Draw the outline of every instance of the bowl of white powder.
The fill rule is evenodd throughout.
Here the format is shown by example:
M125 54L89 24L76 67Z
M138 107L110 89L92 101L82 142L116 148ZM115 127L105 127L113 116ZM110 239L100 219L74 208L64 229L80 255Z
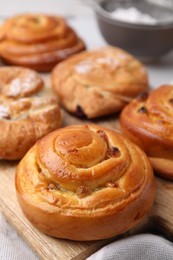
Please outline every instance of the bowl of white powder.
M97 0L94 5L94 9L96 14L98 25L103 36L108 43L114 46L117 46L122 48L141 59L151 59L160 57L168 52L173 49L173 1L171 0L110 0Z

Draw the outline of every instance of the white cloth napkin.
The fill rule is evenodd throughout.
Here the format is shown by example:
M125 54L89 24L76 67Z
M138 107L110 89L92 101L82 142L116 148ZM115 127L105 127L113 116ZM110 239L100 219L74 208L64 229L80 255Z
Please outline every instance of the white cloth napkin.
M155 235L149 234L141 234L122 239L107 245L92 255L86 260L114 260L118 259L123 260L169 260L173 259L173 243L161 237ZM38 260L38 258L31 249L22 239L6 220L4 216L0 212L0 260Z
M126 238L112 243L104 247L100 250L95 253L86 260L114 260L118 259L123 260L169 260L173 259L173 243L161 237L155 235L149 234L139 234L141 235L137 235Z

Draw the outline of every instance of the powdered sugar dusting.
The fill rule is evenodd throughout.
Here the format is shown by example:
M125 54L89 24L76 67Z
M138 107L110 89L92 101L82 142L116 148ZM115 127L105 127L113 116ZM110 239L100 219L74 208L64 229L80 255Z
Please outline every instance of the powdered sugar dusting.
M8 85L8 89L6 94L11 97L16 97L22 94L24 95L28 93L29 92L34 90L39 83L40 85L40 80L35 74L30 72L20 77L13 79Z
M4 105L0 105L0 118L8 118L10 116L10 112L9 107L8 107Z
M112 18L114 18L118 20L130 23L145 24L155 25L157 22L157 20L148 14L140 12L141 11L134 7L131 7L126 9L124 8L118 8L114 10L111 14Z
M96 61L96 62L101 64L110 65L116 67L117 67L119 62L117 62L119 61L115 59L110 57L104 57L102 58L98 58Z
M20 79L17 78L15 79L14 80L10 82L8 92L8 96L12 96L14 97L19 95L21 91L21 83Z
M116 69L119 64L118 60L115 59L111 57L100 57L102 58L93 59L95 60L89 59L81 62L76 65L75 70L77 73L82 74L88 73L90 72L100 64L100 65L104 65L112 67L115 69Z
M90 60L86 60L88 61L79 62L81 63L77 64L76 68L75 66L75 71L80 74L84 74L90 72L92 70L93 66L93 62Z

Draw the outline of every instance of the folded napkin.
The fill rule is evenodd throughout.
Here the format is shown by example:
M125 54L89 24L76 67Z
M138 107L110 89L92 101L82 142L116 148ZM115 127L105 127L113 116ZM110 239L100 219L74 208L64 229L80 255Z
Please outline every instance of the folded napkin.
M104 247L86 259L89 260L114 260L118 259L123 260L169 260L173 259L173 243L167 240L162 237L150 234L139 234L141 235L137 235L126 238L112 243Z

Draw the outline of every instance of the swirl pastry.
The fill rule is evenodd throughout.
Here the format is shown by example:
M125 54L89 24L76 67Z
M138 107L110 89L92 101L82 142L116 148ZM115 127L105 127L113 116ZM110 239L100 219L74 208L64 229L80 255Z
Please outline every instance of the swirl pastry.
M53 130L59 127L61 123L61 118L60 109L56 98L48 94L44 88L43 82L40 76L33 70L17 67L1 67L0 70L0 137L1 135L0 144L0 158L12 160L20 159L37 140Z
M142 64L129 54L126 52L120 49L112 47L103 47L95 50L83 52L72 57L54 68L52 75L52 81L53 87L59 97L60 101L66 109L78 116L86 116L89 118L93 118L109 114L121 110L129 100L147 88L148 84L147 74Z
M124 108L121 115L120 122L123 133L130 139L134 142L141 146L150 158L150 160L154 168L161 176L173 179L173 86L169 85L165 85L154 90L149 94L145 93L141 95Z
M57 237L84 241L102 239L115 236L126 231L138 223L146 214L153 204L155 193L155 184L151 166L146 156L143 151L120 134L105 128L94 125L79 125L77 126L71 126L56 130L37 142L29 151L19 164L17 168L16 177L16 187L18 200L24 213L35 226L46 234Z
M21 14L8 19L3 25L0 29L0 56L9 64L27 67L40 71L49 71L59 62L63 60L71 55L81 51L85 49L85 46L82 40L78 38L76 34L73 29L68 26L63 18L59 17L51 16L40 14Z

